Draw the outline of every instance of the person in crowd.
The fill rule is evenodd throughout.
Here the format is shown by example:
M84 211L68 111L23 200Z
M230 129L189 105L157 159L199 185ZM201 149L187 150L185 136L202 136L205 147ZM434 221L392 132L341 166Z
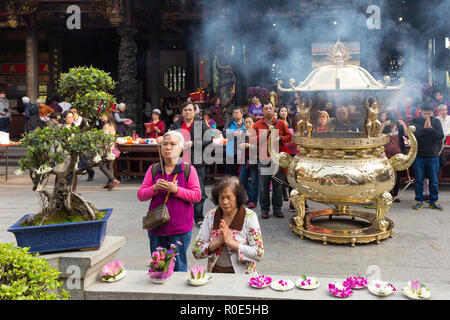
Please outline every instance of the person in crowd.
M115 159L108 159L107 157L106 161L100 164L99 168L102 172L108 179L107 183L102 187L109 190L109 191L113 190L121 182L114 177L114 163ZM108 114L103 114L101 118L102 124L103 122L102 130L105 134L109 134L115 136L116 132L115 122L112 113L106 113ZM110 154L115 147L115 143L112 143L110 147Z
M217 128L222 131L225 124L224 115L224 111L222 107L220 105L221 102L219 97L214 97L211 101L211 105L209 109L210 110L212 115L212 119L216 122Z
M149 97L144 104L143 115L143 121L144 123L148 123L148 122L152 121L152 109L151 100Z
M207 272L216 273L257 274L256 263L260 261L264 255L264 249L261 231L257 215L255 212L245 207L246 197L245 192L238 178L226 176L219 181L213 188L211 193L213 203L218 207L208 212L205 218L205 222L202 226L193 245L192 252L195 259L208 259Z
M442 207L438 202L438 183L439 161L439 157L442 141L444 137L442 126L440 121L434 117L434 107L431 105L426 105L421 108L421 116L413 119L411 124L416 127L415 135L418 142L418 148L417 155L413 164L415 178L414 182L415 190L415 199L417 202L413 209L418 210L423 209L424 194L423 196L424 182L425 175L429 180L429 206L430 208L442 211Z
M442 91L436 91L434 96L435 98L434 102L435 114L436 116L438 113L438 109L439 105L443 104L447 106L448 107L450 107L450 102L446 101L443 96Z
M9 106L9 102L6 96L5 92L1 91L3 92L0 92L0 131L6 132L9 133L11 120L11 114Z
M248 110L248 114L253 116L256 122L257 121L263 118L263 114L262 112L263 106L260 101L260 96L258 95L254 95L251 100L252 104Z
M25 112L23 113L25 116L25 126L24 131L27 133L32 131L39 127L43 127L43 124L39 117L39 111L38 107L34 104L32 104L29 97L25 96L26 97L22 97L22 101L25 106Z
M400 115L399 119L400 119L404 120L405 124L409 125L413 118L421 116L420 115L420 109L414 106L413 105L413 101L411 97L407 96L404 101L402 107L400 111Z
M439 159L440 165L441 170L445 167L446 161L446 156L443 150L444 145L448 144L448 136L450 136L450 118L447 114L448 109L447 105L441 103L438 107L438 114L439 114L436 118L440 120L443 129L444 137L442 144L443 144L441 148Z
M336 111L336 118L330 118L327 124L328 130L326 130L330 132L337 131L357 131L357 128L351 124L349 117L349 113L346 107L344 106L340 106Z
M292 135L284 122L276 119L273 105L270 103L264 104L263 111L264 117L255 123L254 128L257 134L258 144L259 151L258 152L259 157L258 166L260 196L261 218L265 219L269 218L270 202L270 185L272 182L272 199L273 213L275 217L283 218L284 214L281 212L282 204L282 185L276 180L272 178L272 175L267 173L271 164L271 160L268 154L268 146L267 146L270 136L269 126L273 126L278 130L279 140L279 149L278 151L283 149L285 143L292 141ZM278 168L278 172L274 173L277 177L281 176L281 168Z
M39 110L39 116L41 120L42 121L47 124L48 123L50 119L49 116L54 112L53 108L52 108L45 104L45 101L42 99L40 98L36 100Z
M212 138L205 132L210 129L203 120L195 117L195 110L194 106L191 102L187 101L181 106L181 118L171 126L170 130L180 130L184 138L186 146L185 146L188 152L183 152L183 159L186 161L191 163L195 167L200 185L202 194L201 199L194 204L194 219L197 226L200 227L203 222L204 217L203 214L203 210L204 202L207 197L205 190L205 174L206 176L205 164L202 157L205 148L212 143ZM195 156L195 151L196 151L202 154Z
M404 141L404 137L407 137L407 128L403 120L398 119L394 112L389 112L386 121L382 123L381 131L389 136L389 142L384 146L386 157L390 158L397 154L401 153L406 154L406 150ZM398 196L400 184L400 174L396 172L396 180L395 184L393 188L390 192L393 198L394 203L401 202Z
M63 127L68 128L74 126L73 121L74 121L74 117L73 113L69 110L67 110L62 113L62 115Z
M347 107L349 114L348 118L350 122L349 127L350 125L350 130L356 132L364 132L364 127L366 112L364 108L356 106L357 105L352 104ZM379 112L383 112L382 110Z
M61 111L62 113L70 109L71 105L72 104L68 102L63 99L62 101L57 104L61 107Z
M169 249L170 244L176 244L179 255L176 258L174 271L187 272L187 249L190 243L192 234L194 209L192 204L198 202L202 199L202 194L200 185L195 167L181 160L180 156L183 150L185 141L182 134L177 131L169 131L163 135L163 139L161 147L161 152L162 162L150 166L146 174L142 184L137 193L137 198L141 201L146 201L151 200L149 207L150 210L164 203L168 192L170 192L166 204L170 217L168 222L152 230L148 230L151 252L155 252L159 246ZM194 108L191 103L192 111L194 113Z
M80 127L82 124L82 118L79 114L77 108L73 107L72 105L69 109L69 110L73 115L73 126ZM88 166L89 164L88 157L84 154L80 154L79 161L81 166ZM89 174L88 175L87 181L93 181L94 175L95 175L95 171L93 168L89 167L85 171Z
M73 114L74 115L74 119L73 123L76 127L80 127L82 123L82 116L80 116L78 111L76 107L71 106L69 109Z
M448 109L447 105L443 104L440 104L438 107L438 116L436 117L439 121L440 120L443 130L444 134L444 136L446 136L450 135L450 118L447 113L448 113Z
M180 116L179 114L175 114L172 119L172 124L178 122L180 120ZM171 127L170 125L169 129Z
M59 129L62 128L62 125L60 121L61 119L61 114L57 112L54 112L49 115L49 119L50 119L47 125L50 127L59 128Z
M170 128L171 125L177 121L178 121L178 119L174 120L176 115L179 115L180 113L180 105L177 105L176 103L176 99L172 98L168 98L167 100L166 109L166 113L168 120L166 124L166 127Z
M327 123L330 118L328 112L326 111L320 111L318 117L317 122L318 122L316 127L313 129L317 132L327 132Z
M281 121L285 122L288 127L291 134L293 134L293 130L291 125L288 119L288 111L287 107L283 106L281 106L278 111L278 115L277 118ZM282 185L283 197L284 202L285 201L289 201L289 197L288 193L289 187L286 185ZM285 152L289 154L289 150L287 146L287 142L286 144L284 144L282 149L280 149L281 152ZM281 173L283 174L283 180L287 181L286 180L286 175L287 169L283 168Z
M289 119L288 114L288 108L285 106L281 106L278 110L278 112L277 119L281 120L285 122L289 129L292 129L293 127L292 123Z
M58 97L53 97L48 99L47 103L54 111L60 113L61 115L63 111L61 107L58 103Z
M61 128L69 128L74 127L73 120L74 120L74 116L72 112L69 110L67 110L63 112L61 116L62 118L62 123L63 121ZM75 175L75 180L74 182L72 191L75 192L76 192L76 190L78 182L78 177L79 176ZM67 184L70 184L72 180L72 174L71 174L66 177ZM66 160L67 162L67 157Z
M257 163L257 138L253 129L254 123L253 116L247 115L244 120L245 130L245 141L239 145L240 152L238 152L238 156L245 158L239 160L243 163L240 169L239 178L247 194L248 199L248 208L252 209L256 207L258 202L259 191L258 187L259 183ZM251 179L251 183L249 183L249 178ZM253 158L250 158L252 154Z
M154 109L152 112L152 121L148 123L145 124L146 130L147 131L145 131L149 138L151 138L155 139L161 136L165 133L165 126L164 122L160 119L161 111L158 109Z
M229 175L238 176L239 166L237 159L237 145L241 139L240 138L241 134L245 131L245 128L243 118L243 111L241 107L234 107L232 115L233 119L226 123L223 129L223 133L227 139L226 150L226 170L225 174Z
M323 111L327 112L329 118L333 118L335 117L335 113L333 103L331 101L327 101L325 104Z
M384 111L379 115L379 119L381 123L384 123L386 120L387 122L388 112L389 111Z
M114 119L116 123L116 131L120 138L125 136L126 128L125 123L131 121L130 119L126 118L126 107L125 103L120 103L117 108L114 112Z
M225 105L223 109L224 111L224 122L225 124L229 122L230 121L232 121L233 117L233 112L234 108L233 105L229 104L227 105Z
M203 113L203 119L211 131L211 135L213 139L216 135L217 137L216 132L218 131L216 122L212 118L213 113L209 110L205 110Z

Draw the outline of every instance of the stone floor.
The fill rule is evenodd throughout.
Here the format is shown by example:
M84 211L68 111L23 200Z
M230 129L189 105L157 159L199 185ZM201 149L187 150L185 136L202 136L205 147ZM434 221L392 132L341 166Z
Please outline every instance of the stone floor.
M288 210L288 203L284 202L283 210L286 217L282 219L272 216L267 220L260 219L265 251L264 259L258 263L258 272L294 276L304 273L312 276L343 279L352 274L359 274L367 276L379 273L381 279L403 282L416 279L428 284L450 285L450 195L450 185L441 185L440 202L445 209L442 213L426 207L420 211L411 210L414 203L413 185L400 194L401 202L393 205L387 216L395 222L394 237L383 241L379 244L368 244L355 246L330 244L325 246L318 242L306 239L302 240L289 229L289 218L291 214ZM115 208L109 220L107 235L125 236L126 243L117 256L129 270L145 270L150 256L147 232L141 228L142 218L148 207L148 203L137 201L136 194L141 182L140 178L122 182L115 191L106 191L101 187L107 180L98 169L93 182L87 182L87 176L81 177L78 189L83 195L96 204L98 208ZM39 196L31 190L30 179L26 176L14 176L15 167L10 167L9 181L5 183L3 174L4 169L0 167L0 242L15 242L13 234L6 229L25 214L38 212L39 208ZM205 212L215 206L207 199L205 205ZM189 264L196 264L189 247ZM194 226L191 245L198 232L198 228ZM324 207L323 205L310 202L310 208ZM209 195L212 185L211 181L206 189ZM255 211L259 214L259 205Z

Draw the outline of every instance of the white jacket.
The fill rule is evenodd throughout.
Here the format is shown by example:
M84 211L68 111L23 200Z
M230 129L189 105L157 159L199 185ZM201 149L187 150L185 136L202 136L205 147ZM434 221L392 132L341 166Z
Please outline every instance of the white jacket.
M231 237L239 243L239 248L238 252L232 251L230 258L235 273L240 274L257 274L256 266L256 262L263 258L264 254L263 242L259 222L255 212L242 206L231 223L230 228ZM223 246L210 253L208 249L211 242L218 238L220 234L219 230L220 220L222 217L222 212L219 207L208 212L205 217L201 228L193 245L192 253L196 259L208 259L207 271L211 273L222 251Z

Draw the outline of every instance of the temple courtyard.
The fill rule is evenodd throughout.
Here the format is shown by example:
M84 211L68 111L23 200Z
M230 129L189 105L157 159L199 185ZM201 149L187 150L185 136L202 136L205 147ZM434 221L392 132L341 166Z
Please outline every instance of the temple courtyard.
M426 204L421 211L411 210L414 203L414 190L412 184L400 196L401 202L393 205L387 216L394 221L394 236L379 243L357 244L354 248L349 245L329 244L325 246L319 241L300 239L298 235L290 231L289 220L293 213L288 210L289 202L284 202L283 209L285 217L281 219L271 215L268 220L259 219L264 243L264 259L257 264L258 273L292 276L306 274L317 277L343 279L351 275L376 276L383 280L402 283L412 280L420 280L428 286L450 287L450 196L450 185L440 185L440 202L445 211L430 210ZM142 229L142 218L146 213L149 203L137 201L136 194L142 180L138 177L123 181L114 191L106 191L102 187L106 180L97 168L93 182L86 181L87 175L80 177L78 191L96 204L97 208L114 208L108 223L107 236L125 236L125 244L120 250L117 256L128 270L147 270L150 255L149 242L146 231ZM4 177L0 175L0 242L15 242L14 235L6 230L25 214L39 212L39 195L32 191L29 177L13 175L14 165L8 169L10 173L6 183ZM206 260L196 262L191 252L191 246L197 235L199 228L194 226L191 242L188 249L189 265L201 263L206 265ZM309 201L310 209L322 208L327 206ZM205 203L205 212L215 207L208 198ZM215 181L209 180L207 187L208 196ZM260 213L258 205L255 212ZM447 297L450 299L450 288Z

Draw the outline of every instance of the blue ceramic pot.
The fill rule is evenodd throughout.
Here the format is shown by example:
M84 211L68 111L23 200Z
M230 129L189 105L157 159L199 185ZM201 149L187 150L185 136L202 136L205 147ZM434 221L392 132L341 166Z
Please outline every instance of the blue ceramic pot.
M100 209L99 211L107 211L102 220L57 224L36 226L24 227L20 226L23 221L31 215L25 215L11 227L7 231L12 232L16 238L17 245L21 247L30 247L29 252L33 253L38 252L53 252L96 247L100 247L104 239L106 232L107 222L113 210L112 207L108 209Z

